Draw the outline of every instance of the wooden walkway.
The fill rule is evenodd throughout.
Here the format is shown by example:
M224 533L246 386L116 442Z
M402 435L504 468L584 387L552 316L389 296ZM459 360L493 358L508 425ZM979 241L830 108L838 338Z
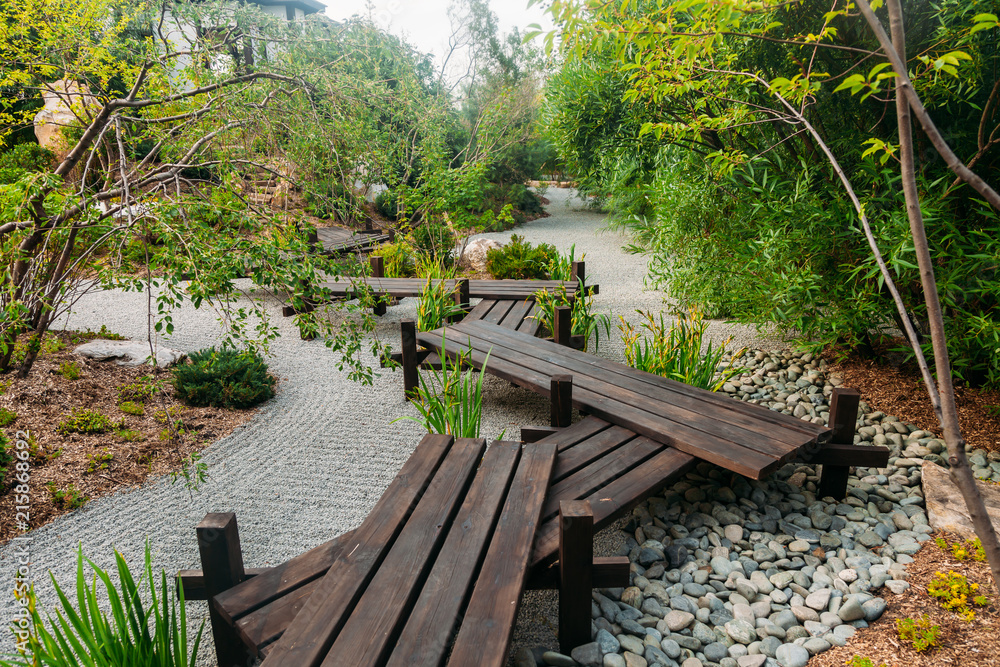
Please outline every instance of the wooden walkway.
M560 292L565 289L571 299L579 287L578 281L499 280L476 280L436 279L365 277L340 277L333 280L318 283L316 287L333 297L352 298L366 288L378 294L390 296L394 298L421 297L429 284L436 289L443 283L448 292L457 291L463 281L468 283L468 297L495 300L522 300L531 298L535 293L542 290L554 293Z
M340 227L321 227L316 229L316 236L315 243L318 251L324 254L340 254L352 252L368 253L386 242L390 241L390 235L377 231L367 230L357 231Z
M490 358L486 371L544 395L550 395L554 376L572 375L571 405L645 437L754 479L760 479L790 460L830 439L830 429L761 407L695 388L569 348L480 321L465 321L445 328L417 334L417 341L429 349L452 358L471 350L466 362L479 369L488 353Z

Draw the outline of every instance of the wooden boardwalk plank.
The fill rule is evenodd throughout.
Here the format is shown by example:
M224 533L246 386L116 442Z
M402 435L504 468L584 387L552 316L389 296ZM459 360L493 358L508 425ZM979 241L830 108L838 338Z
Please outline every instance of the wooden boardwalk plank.
M631 440L638 437L635 433L619 426L613 426L580 443L560 451L553 477L553 483L558 482L588 465L606 456L616 455L616 450Z
M449 662L456 666L477 665L481 667L500 667L506 664L509 644L528 572L533 540L557 453L555 444L536 444L525 449L461 626Z
M379 566L402 527L404 518L409 515L452 445L453 439L446 436L426 435L349 542L350 548L337 559L321 580L318 587L262 663L268 667L312 667L319 664L375 570Z
M474 579L482 563L521 454L520 443L495 442L490 445L480 469L408 620L388 663L389 667L401 667L405 665L439 665L446 654L468 600Z
M434 563L434 558L445 539L467 491L486 447L484 440L459 439L422 497L358 603L352 611L322 664L331 667L340 664L347 655L355 664L368 665L384 664Z

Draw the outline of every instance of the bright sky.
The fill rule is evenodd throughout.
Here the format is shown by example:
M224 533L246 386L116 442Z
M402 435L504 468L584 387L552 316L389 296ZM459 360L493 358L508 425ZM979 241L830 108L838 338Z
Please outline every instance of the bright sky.
M440 57L444 52L452 29L446 12L451 0L373 0L375 23L392 34L403 36L420 51L432 53ZM498 16L501 32L508 32L515 26L523 31L529 24L536 23L550 30L551 22L539 4L527 9L528 0L490 0L491 9ZM354 14L366 14L366 0L321 0L327 4L326 15L339 21Z

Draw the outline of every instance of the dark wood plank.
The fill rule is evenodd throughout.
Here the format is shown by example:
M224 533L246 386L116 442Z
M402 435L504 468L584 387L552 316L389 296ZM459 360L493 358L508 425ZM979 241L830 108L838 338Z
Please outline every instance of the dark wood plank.
M314 579L306 584L287 593L283 596L241 618L236 622L235 627L243 642L259 657L263 654L264 649L277 641L291 623L319 585L321 579Z
M174 579L180 588L183 587L184 596L186 600L207 600L203 571L199 569L190 569L188 570L180 570ZM272 568L266 567L264 568L245 568L244 572L247 580L251 578L270 571ZM179 597L181 591L179 587L176 592Z
M563 499L588 499L594 512L595 530L600 530L627 513L639 503L657 493L692 468L699 459L669 447L587 496L582 497L573 493L578 489L569 488L563 489L565 496L560 496L550 491L547 502ZM557 558L558 548L558 519L554 518L543 523L536 535L532 559L532 569L543 567Z
M593 585L593 553L594 519L592 509L587 501L565 500L560 502L559 511L560 530L559 551L560 574L559 605L559 640L561 653L568 655L575 647L588 643L591 639L591 601Z
M499 322L500 326L510 329L517 329L523 322L525 318L532 310L535 305L534 300L521 300L519 301L514 301L510 309L504 318Z
M557 346L492 327L485 327L472 322L456 325L458 329L475 340L482 340L497 348L504 347L514 353L519 352L539 361L560 367L562 373L598 378L609 385L632 391L638 395L652 397L675 408L678 419L690 424L694 416L711 415L710 420L751 432L757 436L755 447L763 440L775 440L798 447L813 439L799 435L805 432L798 425L807 423L760 406L751 405L707 391L684 385L683 391L659 384L660 377L605 360L598 363L593 360L600 358L587 354L575 354ZM828 430L809 423L813 430ZM740 438L739 432L731 431L733 437ZM788 430L774 427L788 424Z
M553 375L550 379L550 423L551 427L564 428L570 426L572 419L572 409L573 377L569 375Z
M617 426L612 426L573 446L560 451L553 475L553 483L559 482L584 467L606 456L612 455L615 450L638 437L633 431Z
M759 479L779 467L784 461L792 458L797 450L789 448L782 456L777 457L697 429L680 422L667 421L654 412L650 412L633 407L631 398L627 401L616 400L580 387L574 394L574 406L665 444L670 445L745 476ZM492 374L547 396L549 392L549 375L499 356L491 356L487 370ZM475 339L457 327L449 328L448 354L453 357L473 346L473 351L467 357L467 363L481 369L485 353L474 348ZM440 350L442 346L439 331L419 333L418 339L425 345ZM521 358L520 363L530 363Z
M513 305L518 302L511 300L504 300L502 301L494 301L494 306L487 315L478 319L494 324L498 324L506 317Z
M478 304L471 309L469 313L466 314L466 319L474 320L475 319L481 319L490 312L490 310L498 303L494 300L482 299Z
M535 531L557 453L555 444L535 444L525 449L476 584L448 663L456 666L475 665L482 667L501 667L506 664L508 648L526 579Z
M471 488L407 622L405 627L387 664L391 667L407 665L439 665L446 654L472 589L476 575L482 563L521 454L520 444L495 442L490 445Z
M319 664L365 587L380 564L402 528L403 522L423 494L453 442L451 437L427 434L349 542L349 548L334 562L302 609L265 659L265 667L312 667Z
M550 436L564 429L552 427L522 427L520 433L520 440L524 443L533 443Z
M846 444L837 444L827 443L822 446L817 453L808 459L809 464L838 465L873 467L883 468L887 466L890 453L888 448L881 446Z
M594 557L592 567L594 588L624 588L629 586L631 563L627 556L618 556L614 557ZM560 572L559 562L550 565L531 570L526 585L526 590L559 590Z
M236 620L304 585L322 576L352 537L354 531L349 531L339 537L318 546L239 585L216 596L215 605L231 625Z
M587 367L593 375L596 369L632 380L636 380L680 396L671 401L697 411L699 404L712 405L725 408L727 413L737 413L751 416L754 422L762 421L817 437L823 436L828 439L831 432L828 428L753 404L735 400L724 395L699 389L656 375L642 372L619 363L610 361L594 355L575 355L567 357L565 351L553 346L529 347L543 355L554 354L559 361L568 360L585 365L581 367L566 367L564 372L582 372ZM531 345L533 341L514 334L506 339L518 346ZM463 332L470 333L475 332L475 322L457 325ZM504 332L494 332L492 328L486 328L485 333L492 338L500 338Z
M534 337L538 334L541 328L540 307L536 302L532 301L530 309L526 313L521 323L516 328L517 332Z
M554 313L553 329L552 333L554 342L558 345L565 346L570 346L570 339L572 335L572 308L568 306L556 306Z
M830 401L829 423L832 430L831 444L853 445L861 394L855 389L838 387L833 390ZM850 463L846 458L838 462L825 463L821 469L818 497L827 497L842 498L846 495Z
M356 606L351 612L322 664L331 667L342 664L345 656L351 656L351 662L362 665L379 665L386 660L434 563L434 558L443 543L460 508L486 447L485 440L459 438L454 445L387 555Z

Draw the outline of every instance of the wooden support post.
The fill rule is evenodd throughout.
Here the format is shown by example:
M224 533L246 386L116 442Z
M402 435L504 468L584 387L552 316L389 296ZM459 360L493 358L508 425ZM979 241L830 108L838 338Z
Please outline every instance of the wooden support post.
M216 652L219 667L243 667L254 663L250 653L238 636L234 627L228 624L215 608L212 598L244 581L246 577L235 513L208 513L196 529L206 594L209 604L210 617Z
M417 365L416 330L415 322L411 320L401 321L401 345L404 391L407 400L411 400L415 397L419 382Z
M560 502L559 518L560 522L559 555L560 580L559 599L559 639L561 652L567 656L575 647L591 642L591 602L593 582L593 514L589 501L564 501Z
M389 238L389 242L394 244L395 240L396 232L394 229L390 229L386 231Z
M455 305L462 309L462 314L454 316L453 321L462 320L470 308L470 284L468 279L460 279L456 281L454 296Z
M572 417L572 388L573 380L571 375L553 375L550 382L551 426L555 428L564 428L571 425Z
M585 261L573 261L571 267L571 279L578 280L578 285L577 292L583 295L586 276Z
M572 326L572 308L569 306L560 306L555 308L553 328L553 333L554 341L558 344L566 346L570 345Z
M854 437L858 414L860 399L860 395L857 390L849 388L835 388L831 396L829 418L829 425L833 432L830 443L835 444L852 445ZM822 498L828 496L840 499L846 496L849 471L849 465L843 465L823 464L822 469L818 497Z
M370 256L369 259L372 273L372 277L380 278L384 278L384 258L381 256Z
M307 234L307 243L308 247L311 251L315 252L322 249L319 242L318 233L315 227L311 227Z

